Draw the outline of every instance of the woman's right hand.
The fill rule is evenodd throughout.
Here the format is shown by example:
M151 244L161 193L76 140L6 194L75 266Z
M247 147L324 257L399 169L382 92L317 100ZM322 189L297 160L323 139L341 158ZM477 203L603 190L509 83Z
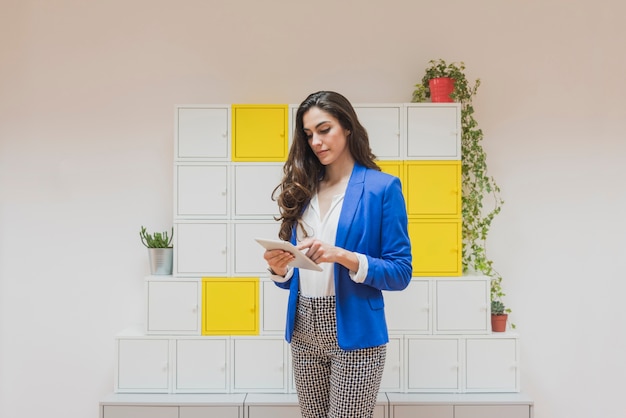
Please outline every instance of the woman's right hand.
M288 264L294 260L295 256L288 252L278 249L273 250L266 250L264 254L264 258L268 264L269 268L276 274L284 277L287 273L288 269Z

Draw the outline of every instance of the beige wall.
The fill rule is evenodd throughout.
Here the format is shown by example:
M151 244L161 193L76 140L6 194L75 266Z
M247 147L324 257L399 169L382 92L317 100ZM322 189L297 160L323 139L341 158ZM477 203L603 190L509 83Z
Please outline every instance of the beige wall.
M500 185L506 203L494 226L488 249L504 279L507 300L522 338L522 386L536 401L536 418L623 418L624 359L626 312L622 306L626 266L626 142L623 130L626 117L626 56L623 51L625 3L617 0L440 1L398 0L241 1L219 0L0 0L0 417L97 417L97 400L113 389L113 334L130 324L143 321L143 277L147 272L147 256L138 239L139 226L170 228L172 216L172 137L175 103L295 103L317 89L337 89L355 102L407 102L429 59L464 60L470 78L481 77L482 85L475 103L492 173Z

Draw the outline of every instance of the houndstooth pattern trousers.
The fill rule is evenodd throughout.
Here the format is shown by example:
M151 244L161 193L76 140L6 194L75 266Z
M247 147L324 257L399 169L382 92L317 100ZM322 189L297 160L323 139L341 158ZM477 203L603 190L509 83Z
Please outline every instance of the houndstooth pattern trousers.
M302 417L307 418L372 418L385 363L386 345L356 350L343 350L337 344L335 296L309 298L299 295L296 320L291 342L291 347L294 376Z

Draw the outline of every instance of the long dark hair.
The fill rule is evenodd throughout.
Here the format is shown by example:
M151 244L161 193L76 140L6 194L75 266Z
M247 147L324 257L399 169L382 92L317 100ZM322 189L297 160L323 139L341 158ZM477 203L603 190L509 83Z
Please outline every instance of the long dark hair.
M303 128L303 115L312 108L316 107L331 115L338 120L342 128L350 132L347 139L348 148L356 163L372 169L381 170L374 161L376 157L372 152L369 143L369 138L366 130L360 123L352 105L345 97L338 93L331 91L319 91L308 96L300 105L297 111L292 143L287 160L283 168L283 179L273 192L272 197L279 205L280 216L276 220L282 221L279 237L284 240L290 240L293 230L300 222L300 218L305 207L313 196L318 190L319 181L323 177L325 169L309 146L307 136ZM307 233L303 228L304 237Z

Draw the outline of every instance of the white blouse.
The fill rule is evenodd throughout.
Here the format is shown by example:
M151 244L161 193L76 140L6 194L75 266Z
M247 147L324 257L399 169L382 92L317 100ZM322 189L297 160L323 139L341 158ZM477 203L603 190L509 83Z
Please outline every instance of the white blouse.
M302 220L309 238L315 238L327 243L335 244L338 224L345 193L333 196L330 207L324 218L321 218L317 193L313 198L303 213ZM303 296L314 297L331 296L335 294L334 281L334 263L319 263L324 271L318 271L303 269L299 269L300 281L300 291ZM350 276L353 281L360 283L364 281L368 270L368 260L363 254L355 253L359 261L359 268L357 273L350 271ZM291 267L285 277L272 275L272 279L279 282L287 281L293 274ZM298 243L303 239L303 232L298 229Z

